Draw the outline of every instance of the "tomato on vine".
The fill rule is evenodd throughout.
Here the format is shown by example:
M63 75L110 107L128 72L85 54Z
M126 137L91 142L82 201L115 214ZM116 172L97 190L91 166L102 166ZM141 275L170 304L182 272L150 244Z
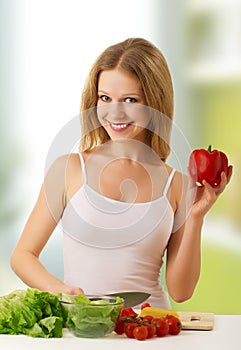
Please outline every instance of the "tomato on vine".
M135 338L138 340L142 340L149 339L155 337L164 337L169 334L170 335L175 335L179 334L182 328L182 324L178 317L171 314L167 314L163 317L154 317L150 315L146 314L145 316L138 315L131 307L126 309L122 310L121 314L116 324L115 329L116 334L124 334L129 338ZM146 308L144 303L141 308ZM149 307L149 304L147 305L146 307Z
M147 316L149 315L145 316L142 318L144 322L152 322L152 321L154 317L152 316Z
M156 334L156 326L154 324L150 323L145 325L147 328L148 335L147 336L148 339L154 337Z
M147 326L141 325L136 327L135 327L133 331L133 335L135 339L140 340L144 340L148 337L148 333Z
M133 335L134 330L138 325L138 323L136 322L131 322L133 323L126 322L124 326L124 331L125 335L129 338L134 338L134 333Z
M156 336L159 337L163 337L167 335L169 331L169 326L167 322L163 319L158 318L154 318L152 321L152 322L156 327Z
M176 335L180 333L182 328L182 324L180 320L177 317L173 316L168 316L165 318L167 323L168 323L169 329L169 334L172 335Z
M123 320L121 319L123 318L119 318L116 323L114 331L119 335L122 335L124 332L124 326L125 324Z

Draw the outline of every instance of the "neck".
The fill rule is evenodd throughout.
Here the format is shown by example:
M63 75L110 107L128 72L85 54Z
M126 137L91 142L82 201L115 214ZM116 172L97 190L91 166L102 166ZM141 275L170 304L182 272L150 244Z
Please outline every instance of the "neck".
M136 161L146 163L155 163L160 162L160 158L152 149L149 145L143 142L133 139L120 139L115 141L111 140L100 146L99 149L104 154L112 156L110 157L123 158L128 159L132 161Z

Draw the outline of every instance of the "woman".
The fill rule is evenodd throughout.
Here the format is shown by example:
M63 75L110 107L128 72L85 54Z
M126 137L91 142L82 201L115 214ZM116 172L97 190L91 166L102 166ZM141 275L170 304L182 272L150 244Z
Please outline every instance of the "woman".
M109 47L98 57L91 70L83 92L81 106L81 132L80 151L58 158L51 167L42 186L39 197L20 238L11 258L12 268L27 285L53 293L64 292L72 294L84 293L89 294L104 294L121 291L145 291L151 294L149 301L153 306L171 308L168 294L177 302L185 301L192 296L200 274L200 250L201 230L205 216L225 188L231 177L232 167L229 167L229 175L222 174L220 186L214 188L203 180L203 187L197 188L193 183L189 190L187 177L166 164L166 160L170 151L169 141L173 116L173 94L172 81L166 61L161 52L151 43L144 39L133 38ZM58 223L62 223L64 238L64 283L49 273L39 261L40 254ZM168 295L160 283L159 275L166 252L166 280Z

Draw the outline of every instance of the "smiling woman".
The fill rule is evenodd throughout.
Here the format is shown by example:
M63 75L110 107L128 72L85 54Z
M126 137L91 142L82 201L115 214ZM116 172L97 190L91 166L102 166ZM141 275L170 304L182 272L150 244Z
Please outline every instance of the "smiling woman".
M39 184L42 180L45 158L54 135L74 116L79 114L79 92L90 65L100 51L114 42L123 40L127 37L144 37L149 38L163 49L174 74L176 105L176 121L181 124L193 146L205 146L212 142L213 146L223 145L236 163L236 177L220 202L216 204L212 216L215 223L207 233L212 236L220 221L220 215L233 219L236 223L240 223L239 205L240 201L239 161L240 155L239 135L240 109L240 23L239 19L240 1L206 1L196 0L183 7L178 0L163 3L155 0L122 0L118 5L118 11L111 0L81 2L76 0L68 2L55 0L32 1L26 0L21 1L21 6L14 0L0 1L1 33L1 113L1 148L3 153L1 163L1 223L0 272L1 278L0 293L4 294L24 284L11 273L9 266L9 257L23 225L21 217L25 217L24 213L29 212L37 194ZM132 202L150 201L156 192L156 199L161 196L164 188L160 183L149 176L150 171L135 161L123 159L116 163L112 162L102 170L113 174L114 165L118 164L118 171L114 174L122 176L125 168L135 167L142 175L142 179L137 177L122 182L115 194L115 198ZM210 282L222 289L227 305L224 310L222 300L214 309L228 312L236 307L229 307L230 300L240 300L229 291L234 290L232 281L225 279L216 284L219 268L213 274L207 263L210 274L203 273L199 288L204 291L199 300L193 299L192 309L198 309L209 298L211 310L218 297L208 297L206 285L210 287ZM57 228L48 243L48 248L41 253L40 260L56 277L63 279L62 236ZM188 154L183 151L184 147L177 135L173 133L172 144L177 144L180 151L177 157L174 148L175 165L181 158L184 172ZM131 90L122 102L116 102L116 106L127 105L131 108L135 106L139 96L128 96ZM149 189L149 197L137 197L138 180L144 182ZM129 123L112 123L113 133L120 129L127 127ZM223 254L217 254L220 261L232 261L233 253L229 251L223 260ZM109 91L105 89L102 99L103 104L99 110L104 109L109 97ZM226 238L232 240L230 233L233 229L229 223L223 230ZM240 259L229 268L237 272L236 279L240 274ZM80 158L75 158L77 170L82 170L79 166ZM208 256L208 262L216 258L211 252ZM104 177L99 187L104 194ZM131 188L132 194L131 198L127 198L126 194ZM215 238L217 244L220 240L220 230ZM98 35L92 28L93 22L98 30ZM151 194L150 187L151 181L155 189ZM188 111L191 103L194 107L189 115ZM154 108L154 99L147 102ZM107 198L113 196L113 192L106 193ZM96 135L97 142L104 135ZM74 130L78 134L79 122ZM190 89L186 95L186 84ZM80 186L82 177L77 179ZM150 85L145 81L144 88ZM56 176L52 184L56 185ZM66 144L61 139L61 146ZM88 167L92 164L89 158ZM164 171L164 179L168 178ZM240 231L236 236L240 239ZM233 75L235 81L230 81ZM232 275L227 271L226 276ZM93 107L95 113L97 108Z
M228 177L223 172L219 186L213 187L204 181L202 188L189 181L185 175L168 165L166 161L170 151L170 133L173 116L173 95L172 80L166 60L159 48L146 39L140 38L130 38L109 47L97 58L91 70L82 94L81 113L82 135L78 152L72 152L57 159L48 170L35 205L28 219L11 257L11 266L18 276L29 286L53 293L65 292L71 294L85 293L91 295L109 294L120 291L139 291L144 290L150 294L149 303L170 310L169 294L177 303L191 298L199 278L200 268L201 233L204 218L228 183L232 173L232 166L228 167ZM62 224L63 234L64 272L64 282L51 273L40 261L39 256L58 224ZM165 252L167 252L166 277L167 292L159 280L159 275ZM134 93L139 99L134 98L130 93Z

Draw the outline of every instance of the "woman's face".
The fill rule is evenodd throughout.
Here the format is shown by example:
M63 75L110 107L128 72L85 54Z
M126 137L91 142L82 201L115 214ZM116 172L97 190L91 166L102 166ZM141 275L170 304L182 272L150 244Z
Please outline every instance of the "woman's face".
M98 85L98 94L97 111L99 120L101 124L105 129L112 140L123 138L129 138L139 140L145 142L147 134L147 129L150 119L143 90L141 88L138 78L134 75L117 68L116 69L103 71L100 75Z

